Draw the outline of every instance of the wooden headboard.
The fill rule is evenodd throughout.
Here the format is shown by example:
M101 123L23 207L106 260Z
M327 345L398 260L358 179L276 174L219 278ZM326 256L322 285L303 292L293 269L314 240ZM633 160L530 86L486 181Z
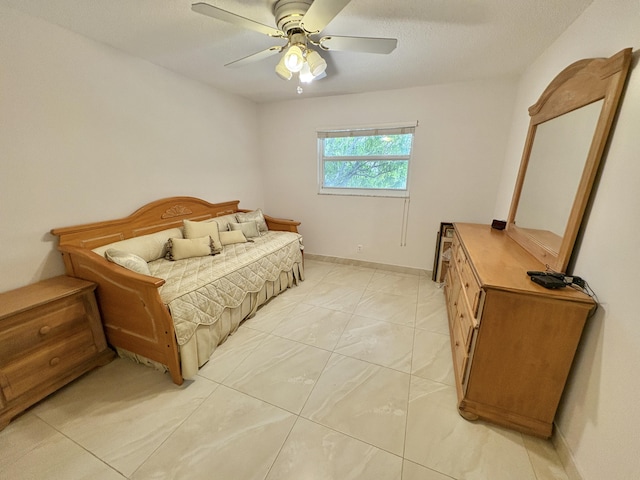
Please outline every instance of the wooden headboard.
M183 219L198 220L203 220L240 211L238 207L238 200L215 204L211 204L203 200L193 197L180 196L167 198L155 201L144 206L125 218L75 226L51 229L51 233L59 237L59 246L70 245L88 249L93 249L106 244L163 230L183 226Z
M178 196L157 200L140 208L132 214L124 218L69 227L51 229L52 234L58 236L60 246L73 246L91 250L98 247L118 241L172 228L181 227L184 219L200 221L232 213L250 211L238 208L239 200L235 200L216 204L212 204L198 198L185 196ZM296 232L300 222L272 217L264 215L266 221L270 230L288 231Z

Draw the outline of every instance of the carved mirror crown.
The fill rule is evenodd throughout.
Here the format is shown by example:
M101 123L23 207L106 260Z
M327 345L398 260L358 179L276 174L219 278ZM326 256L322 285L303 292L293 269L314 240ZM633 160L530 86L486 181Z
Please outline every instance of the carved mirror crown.
M544 91L537 102L529 108L530 124L507 223L507 234L539 260L554 270L564 272L567 267L618 106L631 61L631 48L627 48L608 58L583 59L570 65L557 75Z

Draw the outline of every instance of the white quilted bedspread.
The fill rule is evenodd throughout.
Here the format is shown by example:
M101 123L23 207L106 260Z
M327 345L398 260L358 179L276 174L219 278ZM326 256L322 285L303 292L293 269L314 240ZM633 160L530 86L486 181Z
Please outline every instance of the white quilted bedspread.
M215 323L220 317L225 308L234 308L240 305L249 292L258 292L266 282L276 280L281 272L294 270L297 279L303 275L301 246L302 238L298 233L270 231L259 237L253 238L254 242L242 243L224 246L222 253L214 256L199 257L175 261L160 259L149 263L151 275L165 279L166 283L160 289L159 293L164 303L168 305L174 322L178 343L183 346L194 333L197 326L202 324L209 325Z

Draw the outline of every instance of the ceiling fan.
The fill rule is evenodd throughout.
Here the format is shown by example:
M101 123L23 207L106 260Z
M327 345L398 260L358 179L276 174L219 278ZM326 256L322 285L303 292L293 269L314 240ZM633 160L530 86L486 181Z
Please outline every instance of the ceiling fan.
M348 4L351 0L277 0L272 8L277 29L206 3L192 3L193 11L276 38L287 39L287 44L277 45L226 64L227 67L238 67L267 58L285 51L275 69L277 75L283 79L289 80L297 73L300 81L306 83L326 76L326 62L312 46L325 51L350 51L383 54L391 53L396 47L397 39L383 38L319 35L329 22ZM298 94L303 91L298 85Z

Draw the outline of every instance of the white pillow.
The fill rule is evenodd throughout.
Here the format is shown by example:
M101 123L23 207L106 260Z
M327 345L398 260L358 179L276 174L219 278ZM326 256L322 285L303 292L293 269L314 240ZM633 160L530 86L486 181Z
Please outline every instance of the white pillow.
M220 232L220 239L223 246L236 243L245 243L248 241L240 229L235 231L226 231Z
M217 217L216 217L212 220L217 223L219 227L219 231L221 232L230 230L229 229L229 223L232 222L237 222L236 214L226 214L228 215L224 215Z
M251 221L255 221L257 224L259 232L264 232L268 231L268 227L261 208L251 212L238 212L236 215L237 221L241 223Z
M213 243L211 237L207 236L204 237L191 239L171 238L167 241L168 247L166 258L170 260L178 260L195 257L213 255Z
M142 258L137 255L110 248L105 251L105 258L109 261L117 264L135 272L147 275L151 275L147 262Z
M210 236L214 245L214 252L219 253L222 249L222 244L220 243L219 230L218 224L214 221L209 221L199 222L187 220L183 220L184 228L184 237L187 239L201 238L205 236Z
M248 221L246 222L238 223L234 223L230 222L229 225L231 231L241 231L247 239L260 236L260 233L258 229L257 222L255 221Z
M166 255L166 243L169 238L183 238L183 234L181 228L173 228L146 235L141 236L119 241L93 249L92 251L104 257L106 250L113 248L122 252L131 253L140 257L147 262L162 258Z

